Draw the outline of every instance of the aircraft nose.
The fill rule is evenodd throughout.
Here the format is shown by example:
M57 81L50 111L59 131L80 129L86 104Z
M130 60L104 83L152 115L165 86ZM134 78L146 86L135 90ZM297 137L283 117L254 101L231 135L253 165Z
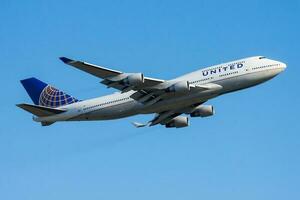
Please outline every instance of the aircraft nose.
M284 71L287 67L287 65L285 63L281 62L280 64Z
M287 67L287 65L285 63L281 62L279 62L280 67L283 72Z

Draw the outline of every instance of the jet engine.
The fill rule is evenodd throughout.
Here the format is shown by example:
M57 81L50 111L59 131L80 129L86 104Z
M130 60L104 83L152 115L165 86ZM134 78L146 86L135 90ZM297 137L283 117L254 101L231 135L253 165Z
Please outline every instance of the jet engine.
M168 88L167 87L166 92L172 92L181 93L185 93L190 91L190 86L188 81L182 81L178 82L174 84Z
M137 86L144 83L144 75L141 73L136 73L128 75L125 79L122 80L123 83L134 86Z
M193 117L205 117L212 116L214 113L214 109L212 105L201 105L197 107L196 107L192 113L190 113L190 116Z
M170 128L180 128L184 127L189 126L189 121L188 117L180 116L178 116L174 118L169 122L165 125L165 127Z

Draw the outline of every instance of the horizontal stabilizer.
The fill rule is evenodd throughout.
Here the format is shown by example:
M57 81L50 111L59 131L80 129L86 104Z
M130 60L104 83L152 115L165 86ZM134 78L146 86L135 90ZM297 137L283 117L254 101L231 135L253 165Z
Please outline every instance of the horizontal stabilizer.
M39 117L51 116L52 115L59 114L65 112L65 110L52 108L42 106L27 104L19 104L15 105L35 115Z

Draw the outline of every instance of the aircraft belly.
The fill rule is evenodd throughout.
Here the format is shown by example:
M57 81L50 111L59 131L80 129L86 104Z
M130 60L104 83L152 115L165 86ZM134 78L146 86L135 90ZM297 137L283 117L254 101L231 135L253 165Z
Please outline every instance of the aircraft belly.
M162 100L153 105L144 108L140 110L141 115L142 114L153 113L158 113L169 110L174 110L189 106L195 104L201 103L207 101L207 100L212 98L218 96L218 94L211 92L207 91L209 92L194 93L190 93L186 95L178 97L175 97L167 99Z
M139 105L134 101L129 102L124 104L113 105L108 107L102 108L98 110L92 112L85 115L86 120L106 120L122 118L137 114L138 114L137 111L139 107Z

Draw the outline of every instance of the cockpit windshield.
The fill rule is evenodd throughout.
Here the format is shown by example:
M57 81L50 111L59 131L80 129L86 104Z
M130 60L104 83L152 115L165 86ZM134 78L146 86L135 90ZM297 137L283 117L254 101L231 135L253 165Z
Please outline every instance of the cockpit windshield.
M261 56L260 55L259 59L265 59L267 57Z

